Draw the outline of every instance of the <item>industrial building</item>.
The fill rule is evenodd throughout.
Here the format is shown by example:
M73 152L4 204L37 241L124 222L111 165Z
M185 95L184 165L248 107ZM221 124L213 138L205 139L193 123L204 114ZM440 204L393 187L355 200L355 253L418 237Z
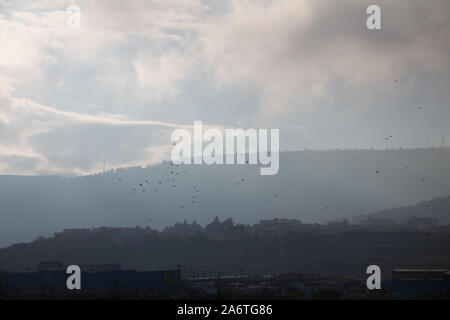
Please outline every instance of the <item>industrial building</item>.
M81 290L73 290L82 293L98 293L102 294L114 292L114 293L127 292L149 292L165 294L177 291L181 284L181 270L152 271L120 270L120 265L111 264L109 265L94 265L82 270L81 275ZM61 264L54 262L47 262L38 264L40 272L4 272L0 273L0 283L3 291L7 291L13 294L23 294L45 292L69 292L66 283L69 276L64 269L55 270Z
M392 282L384 284L387 286L391 287L394 293L401 296L409 295L414 296L437 293L446 294L450 293L450 274L449 270L443 269L394 269L392 272Z

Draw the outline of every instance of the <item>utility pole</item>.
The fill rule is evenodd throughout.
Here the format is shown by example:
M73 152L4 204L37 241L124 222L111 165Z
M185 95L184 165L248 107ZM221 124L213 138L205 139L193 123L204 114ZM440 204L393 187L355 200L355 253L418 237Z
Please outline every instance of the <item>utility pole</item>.
M282 259L282 239L283 237L281 229L282 225L286 224L286 222L284 221L277 221L278 228L279 244L279 260L281 263Z
M441 148L445 148L445 136L442 136Z

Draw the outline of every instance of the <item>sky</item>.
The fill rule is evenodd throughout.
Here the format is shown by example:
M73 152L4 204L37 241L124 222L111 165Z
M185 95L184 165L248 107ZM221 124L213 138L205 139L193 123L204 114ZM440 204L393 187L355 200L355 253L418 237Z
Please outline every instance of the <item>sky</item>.
M280 128L280 150L385 148L410 148L440 146L443 135L450 142L450 2L446 0L421 1L411 0L334 1L330 0L201 0L127 1L105 0L73 1L51 0L35 1L1 0L0 6L0 174L39 175L43 174L82 175L113 168L155 163L170 158L170 134L175 128L192 126L195 121L202 121L207 126L225 128ZM372 3L381 7L381 30L368 30L366 9ZM67 27L67 9L71 4L80 7L80 28L72 29Z

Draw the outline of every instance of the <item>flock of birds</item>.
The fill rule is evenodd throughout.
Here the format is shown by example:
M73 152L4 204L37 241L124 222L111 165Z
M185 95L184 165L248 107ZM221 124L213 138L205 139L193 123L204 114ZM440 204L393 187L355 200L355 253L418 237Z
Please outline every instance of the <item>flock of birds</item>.
M146 178L132 185L130 189L131 196L136 196L140 193L146 193L151 190L155 193L159 192L165 187L174 189L181 185L180 177L189 173L186 169L181 170L182 165L176 164L169 162L170 168L162 174L164 175L157 178ZM190 186L191 192L190 203L193 205L199 202L199 198L201 191L200 184L206 185L209 184L209 180L203 180L197 184ZM230 184L232 186L238 186L246 183L246 178L240 177ZM120 177L116 177L117 181L121 183L125 182L124 178ZM182 203L178 205L182 209L186 208L186 203ZM227 187L227 184L223 183L219 186L223 189ZM278 198L278 193L273 193L272 198ZM270 198L267 198L263 201L268 202ZM154 170L159 171L156 167Z
M136 196L140 193L146 193L151 190L155 193L161 191L163 187L175 189L181 184L180 177L183 175L188 174L188 170L179 170L180 165L171 163L170 164L171 168L162 177L154 178L146 178L131 186L130 190L131 196ZM190 187L191 191L190 201L193 206L199 202L199 196L201 192L201 188L199 187L203 182L204 186L210 182L208 180L204 180ZM279 193L272 193L269 197L265 196L264 201L266 204L279 198ZM235 186L242 185L248 181L243 177L235 180L230 186ZM186 208L186 203L180 203L179 206L182 210ZM117 182L124 183L124 178L117 177ZM381 170L378 169L374 171L378 175L382 174ZM224 188L228 185L221 183L220 188ZM404 166L402 170L408 170L410 166ZM312 156L308 154L306 159L312 159ZM329 209L329 205L325 205L323 209ZM425 178L421 178L420 181L425 183ZM297 210L296 213L301 215L301 210ZM159 171L155 167L154 171ZM426 208L430 207L427 203Z
M179 179L181 175L189 173L187 170L179 170L181 165L170 163L170 169L166 172L164 177L160 177L152 180L149 178L144 179L131 187L130 191L132 196L135 196L139 193L146 193L151 191L152 189L155 194L164 186L171 188L177 188L181 183ZM193 206L199 202L200 187L197 185L193 185L191 189L192 192L190 201ZM274 193L269 197L265 197L264 202L266 203L279 197L279 193ZM246 178L242 177L233 183L234 187L246 182ZM392 134L390 134L384 137L386 141L392 140L394 138ZM182 203L178 205L182 209L186 208L186 203ZM381 175L382 171L376 168L375 172L377 175ZM124 182L123 178L117 176L117 182ZM312 155L306 154L307 159L312 160ZM402 170L408 170L410 166L404 166ZM396 84L400 83L397 79L392 81ZM323 209L329 209L329 205L325 205ZM425 178L421 178L420 182L425 182ZM221 184L220 187L225 188L226 184ZM301 214L301 210L296 210L297 214ZM203 183L208 184L208 180L204 180ZM419 110L423 110L423 107L419 106ZM247 160L245 164L249 164ZM162 132L160 135L164 135ZM172 144L176 146L176 143Z

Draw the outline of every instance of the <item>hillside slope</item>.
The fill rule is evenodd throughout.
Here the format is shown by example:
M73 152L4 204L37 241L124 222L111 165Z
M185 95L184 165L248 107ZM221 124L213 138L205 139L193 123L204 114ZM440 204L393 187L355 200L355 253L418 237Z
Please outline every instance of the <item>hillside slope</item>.
M195 220L201 224L211 221L214 216L224 219L230 217L243 223L254 223L261 219L277 217L296 218L306 222L322 222L333 219L350 218L356 215L415 204L421 201L448 196L450 192L450 149L391 150L381 151L319 151L285 152L280 154L280 172L273 176L261 176L257 165L186 165L176 166L165 163L145 168L127 168L91 176L68 178L41 176L0 176L0 248L17 242L34 240L39 234L46 236L66 228L83 227L116 226L130 227L149 225L153 228L160 229L177 221ZM448 209L448 202L443 207Z

